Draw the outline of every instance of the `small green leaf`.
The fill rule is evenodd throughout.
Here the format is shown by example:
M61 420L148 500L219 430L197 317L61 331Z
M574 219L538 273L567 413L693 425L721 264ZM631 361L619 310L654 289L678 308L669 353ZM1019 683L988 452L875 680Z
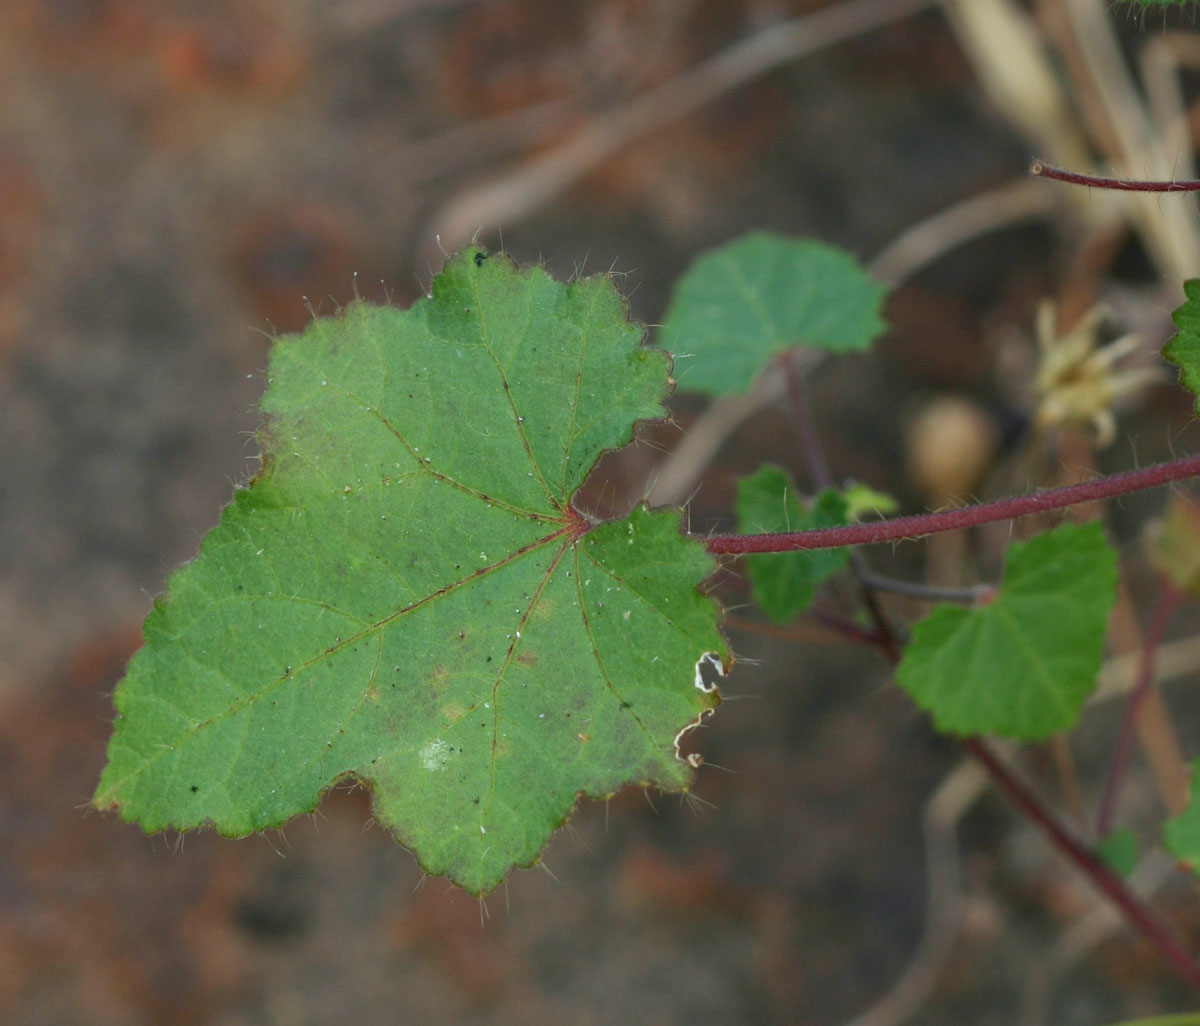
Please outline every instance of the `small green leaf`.
M1112 1026L1200 1026L1200 1013L1186 1013L1177 1015L1170 1015L1122 1022Z
M1193 776L1188 807L1177 816L1166 821L1163 826L1163 835L1164 845L1169 852L1187 865L1200 876L1200 759L1193 764Z
M810 505L801 504L795 486L787 472L777 466L765 465L754 474L739 481L737 502L738 530L743 534L802 530L848 524L845 499L834 489L823 490ZM849 555L844 548L745 556L745 565L756 604L776 622L786 622L808 607L819 583L845 566Z
M316 806L323 790L353 778L372 792L375 816L412 849L427 872L447 875L472 892L488 891L515 865L531 865L581 793L603 796L628 783L686 789L692 769L677 753L676 739L719 701L698 668L728 661L714 602L696 589L714 566L703 545L681 536L679 513L637 510L624 519L592 527L570 501L602 451L629 442L635 420L662 415L670 362L662 351L645 348L609 278L563 283L472 246L451 258L426 298L407 311L358 303L273 346L264 403L263 472L225 510L194 561L177 571L145 622L145 641L116 692L118 717L94 803L152 830L210 825L231 836L273 827Z
M1147 554L1152 565L1178 589L1192 596L1200 595L1200 510L1195 503L1175 493L1169 500L1163 517L1151 524L1144 536Z
M1170 363L1178 367L1180 384L1194 395L1200 396L1200 280L1194 279L1184 282L1185 302L1173 312L1172 319L1179 331L1163 346L1162 355ZM1196 407L1200 412L1200 397Z
M857 521L869 515L885 516L899 510L899 504L894 497L862 483L853 483L841 492L846 504L846 512L849 522Z
M970 609L943 604L916 625L897 671L896 680L933 719L939 730L960 735L994 734L1029 740L1042 738L1073 726L1093 688L1102 658L1107 620L1116 596L1117 560L1098 523L1066 525L1009 548L1004 576L995 598L986 606Z
M677 356L676 371L680 387L717 396L744 391L762 368L777 354L799 343L834 351L864 350L886 327L879 313L887 289L872 280L850 254L808 239L795 240L757 231L702 255L676 284L661 334L662 344Z
M1097 854L1113 871L1124 877L1128 877L1137 865L1137 840L1133 830L1127 827L1121 827L1110 832L1097 846Z

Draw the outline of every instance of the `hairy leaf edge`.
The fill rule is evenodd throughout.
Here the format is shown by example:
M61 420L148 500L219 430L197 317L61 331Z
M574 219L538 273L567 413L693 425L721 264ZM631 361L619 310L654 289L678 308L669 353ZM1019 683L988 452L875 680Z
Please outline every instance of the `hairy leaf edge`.
M568 499L567 517L557 523L572 534L565 547L575 546L595 527L625 519L619 516L603 521L576 507L575 500L604 456L636 442L639 425L669 422L672 413L666 403L676 388L672 354L664 348L649 344L647 326L631 318L628 298L619 289L611 272L557 282L541 262L522 267L505 251L490 254L484 246L470 245L450 255L431 283L430 290L405 309L393 303L375 304L359 298L339 308L325 319L343 321L360 306L388 306L404 311L435 301L439 280L453 264L498 259L505 261L519 279L526 280L538 274L569 289L601 278L616 296L623 320L639 329L638 341L630 350L644 349L665 362L666 386L658 405L662 416L633 420L623 441L598 452L582 483ZM655 787L667 793L685 793L693 784L695 771L704 761L696 754L684 755L679 748L685 736L700 726L715 711L722 699L717 683L705 684L700 669L706 662L723 678L736 662L722 628L725 612L719 601L699 585L696 590L712 604L717 632L726 651L701 653L695 666L694 686L713 696L713 706L701 710L695 720L681 727L673 741L675 757L689 767L688 778L675 790L649 779L630 781L613 790L591 792L582 788L552 833L560 829L572 817L582 798L601 801L626 787ZM298 817L313 814L329 792L347 786L360 787L370 795L373 813L375 809L375 781L360 770L350 770L338 775L318 792L310 806L247 832L225 831L210 818L183 827L174 821L155 825L147 832L185 831L211 829L223 837L234 839L282 827ZM243 484L235 487L233 498L221 507L217 525L228 510L260 481L268 480L274 472L277 447L285 442L271 431L273 417L263 413L255 437L260 449L260 469ZM173 569L143 622L142 639L145 645L148 625L171 603L173 578L202 555L212 527L205 534L195 555ZM142 825L115 796L116 784L101 792L99 784L90 804L99 811L115 811L123 822ZM413 840L396 826L387 823L386 830L414 857L424 872L432 872L415 852ZM303 330L280 335L272 341L272 350L299 340L319 318L315 318ZM541 852L525 863L511 863L504 876L514 869L526 869L537 865L543 856ZM688 537L683 530L682 508L664 507L679 512L679 534ZM268 362L265 396L270 387L271 376ZM707 581L716 571L719 563L715 559ZM115 731L105 750L112 747Z

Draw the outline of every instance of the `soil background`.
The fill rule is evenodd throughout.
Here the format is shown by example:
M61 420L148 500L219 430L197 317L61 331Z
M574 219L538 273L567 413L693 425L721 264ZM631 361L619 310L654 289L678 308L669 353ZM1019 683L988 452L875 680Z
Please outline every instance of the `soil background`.
M728 700L694 743L706 758L692 800L635 791L581 806L537 869L520 872L482 905L421 871L372 820L364 793L340 789L283 832L228 842L209 833L153 838L87 809L113 717L111 695L152 599L256 468L255 413L270 339L358 295L405 305L423 292L454 235L448 212L473 186L515 174L624 103L763 26L817 8L781 0L704 0L675 4L541 0L214 0L205 4L108 0L0 0L0 1020L11 1025L450 1023L694 1024L841 1023L876 1001L908 966L925 924L924 802L962 757L891 684L883 661L812 630L805 643L765 634L731 568L713 585L738 618L728 629L739 663L722 688ZM783 66L619 149L559 194L515 213L498 204L474 225L482 242L565 275L615 270L637 318L660 321L673 283L698 253L754 227L820 238L870 258L906 228L956 202L1020 176L1032 155L993 108L937 8ZM997 384L997 337L1029 339L1036 301L1056 291L1071 251L1070 228L1054 216L1022 221L947 252L891 295L889 333L869 358L850 357L816 371L810 389L834 472L892 492L910 512L927 504L905 470L904 425L914 406L942 392L971 396L1011 441L1029 413ZM995 795L976 804L958 830L967 915L918 1023L1013 1024L1053 944L1097 899ZM1187 1007L1187 996L1142 944L1120 931L1052 984L1046 1022L1080 1026ZM729 526L735 479L769 458L805 475L782 407L750 419L722 450L688 505L693 530ZM602 463L589 494L616 507L636 501L705 402L680 390L671 423L647 428L631 451ZM1150 461L1196 441L1187 396L1165 388L1121 426L1139 439L1103 457L1115 466ZM1200 945L1193 891L1181 883L1159 897L1162 913ZM1085 769L1111 741L1112 719L1100 716L1078 755ZM878 557L892 572L920 575L923 552L912 545ZM1050 755L1034 748L1024 766L1056 798ZM1125 544L1160 496L1122 507ZM1135 247L1126 260L1132 283L1150 276ZM1130 804L1148 788L1135 772Z

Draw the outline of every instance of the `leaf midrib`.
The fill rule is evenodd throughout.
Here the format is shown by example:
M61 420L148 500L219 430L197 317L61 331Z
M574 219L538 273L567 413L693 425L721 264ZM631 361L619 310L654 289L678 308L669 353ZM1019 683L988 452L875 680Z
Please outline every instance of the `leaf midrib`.
M334 644L315 656L294 666L291 671L271 681L254 693L241 698L221 712L186 729L172 745L163 748L134 771L110 785L104 798L108 799L129 781L137 778L164 757L171 754L195 735L254 705L302 671L317 664L349 646L363 640L379 630L435 600L507 566L561 538L568 539L550 566L556 566L562 555L577 539L577 527L571 522L559 522L563 525L557 530L520 548L489 565L478 569L466 576L450 583ZM161 700L157 693L149 692L155 698Z

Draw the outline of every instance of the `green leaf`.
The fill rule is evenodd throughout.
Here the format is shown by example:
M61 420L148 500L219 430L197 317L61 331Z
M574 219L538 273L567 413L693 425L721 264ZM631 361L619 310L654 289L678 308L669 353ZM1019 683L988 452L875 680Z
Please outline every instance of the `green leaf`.
M1162 355L1167 361L1179 368L1179 383L1194 395L1200 397L1200 280L1184 281L1185 302L1173 312L1172 319L1179 331L1163 346ZM1200 412L1200 398L1196 407Z
M854 483L843 489L842 494L846 504L846 514L850 522L858 521L869 515L885 516L899 510L899 504L893 496L874 489L864 483Z
M1167 578L1177 589L1193 596L1200 595L1200 510L1194 502L1174 493L1168 500L1166 511L1160 519L1150 525L1143 537L1147 555L1153 567Z
M795 485L786 471L774 465L764 465L755 474L739 480L737 501L738 531L743 534L801 530L844 525L848 522L845 498L834 489L823 490L810 505L801 504ZM745 565L755 601L766 614L777 622L787 622L811 603L817 584L846 566L848 555L844 548L745 556Z
M661 335L663 345L676 355L679 384L684 388L717 396L744 391L762 368L777 354L800 343L836 352L865 349L886 327L879 313L887 289L873 281L850 254L819 242L755 232L702 255L676 284Z
M676 738L716 705L719 696L699 673L703 661L721 670L728 659L713 600L696 590L714 567L703 545L681 536L679 513L636 509L628 518L595 526L571 508L571 498L603 451L629 442L636 419L661 416L671 362L664 352L645 348L620 296L604 276L565 284L472 246L451 258L427 297L406 311L357 303L274 346L263 404L262 472L225 510L194 561L175 573L144 625L145 641L115 694L119 715L94 803L153 830L211 825L230 836L276 826L309 809L334 782L353 779L372 791L375 816L415 853L423 868L479 893L496 885L513 865L530 866L582 793L601 797L628 783L684 789L692 769L677 753Z
M1170 1015L1145 1019L1126 1021L1113 1026L1200 1026L1200 1013L1185 1013L1177 1015Z
M1189 803L1182 813L1166 821L1163 826L1163 835L1164 845L1170 853L1189 866L1194 873L1200 874L1200 759L1193 764L1193 775Z
M1009 548L1003 580L995 598L985 606L968 609L943 604L916 625L897 671L897 682L930 714L941 731L962 735L994 734L1029 740L1042 738L1073 726L1093 688L1102 658L1107 620L1116 596L1117 560L1098 523L1066 525Z
M1124 877L1128 877L1136 867L1137 859L1137 840L1133 830L1127 827L1121 827L1110 832L1098 845L1097 854L1113 871Z

